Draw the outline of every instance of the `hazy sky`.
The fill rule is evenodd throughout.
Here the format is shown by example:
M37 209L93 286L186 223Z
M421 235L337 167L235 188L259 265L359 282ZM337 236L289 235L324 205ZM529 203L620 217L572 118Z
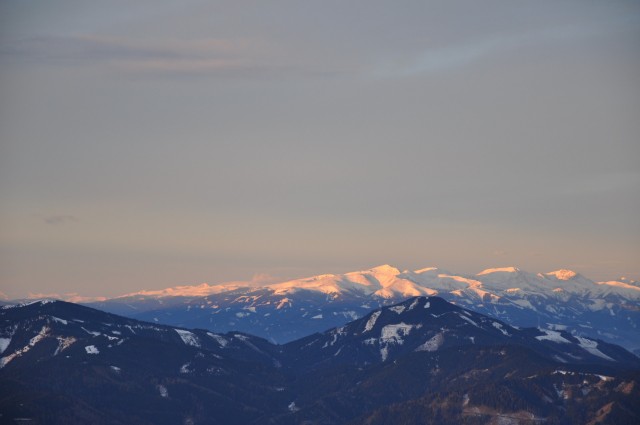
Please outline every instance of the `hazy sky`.
M80 293L86 295L115 295L145 288L251 279L256 273L282 278L365 269L385 262L409 269L436 265L460 273L475 273L487 267L513 265L536 273L567 267L599 280L640 274L640 2L616 0L314 1L88 1L0 0L0 291L12 298L34 293Z

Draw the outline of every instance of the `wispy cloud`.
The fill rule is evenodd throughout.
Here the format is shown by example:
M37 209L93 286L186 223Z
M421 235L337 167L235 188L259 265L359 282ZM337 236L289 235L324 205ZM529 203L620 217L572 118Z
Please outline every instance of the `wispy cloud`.
M115 37L103 37L90 35L80 36L43 36L10 40L4 40L0 47L0 53L5 56L29 58L44 60L59 61L70 60L79 61L142 60L206 58L215 55L235 55L255 45L255 41L239 39L157 40L150 41Z
M331 77L362 72L362 66L351 59L328 61L297 47L285 43L253 38L211 38L186 40L178 39L138 39L119 37L102 37L91 35L78 36L44 36L19 39L0 39L0 63L34 64L40 66L98 67L117 73L135 76L180 77L238 77L242 78L273 77L279 78L292 76Z
M557 42L565 42L597 36L611 31L611 26L602 27L590 26L563 26L516 34L504 34L474 39L464 42L425 49L408 62L398 66L384 66L379 68L375 74L382 76L408 76L440 72L467 66L473 63L500 53L512 51L525 47L541 44ZM625 31L637 24L637 19L633 17L618 20L617 31Z
M43 220L46 224L53 225L59 225L78 222L80 221L76 216L70 215L51 215L43 218Z
M250 74L275 68L279 66L269 59L268 52L273 48L258 40L241 39L153 40L141 40L111 37L88 36L48 37L37 37L10 41L6 39L0 46L0 55L4 60L40 62L52 65L94 65L107 66L122 72L162 74L206 74L233 73L237 75Z

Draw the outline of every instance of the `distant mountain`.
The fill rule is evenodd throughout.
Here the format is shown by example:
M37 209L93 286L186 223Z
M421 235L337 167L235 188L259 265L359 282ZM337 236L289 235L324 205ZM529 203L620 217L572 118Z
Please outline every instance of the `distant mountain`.
M314 335L289 343L286 347L295 347L294 363L306 367L315 367L313 357L317 356L317 362L323 364L327 362L365 365L388 360L404 354L416 351L436 352L441 349L474 345L486 346L499 345L516 345L527 348L541 356L547 357L561 363L611 365L612 361L634 364L640 364L640 359L618 346L572 335L567 332L533 328L519 329L484 315L458 307L438 297L421 297L411 299L397 305L376 310L363 318L319 335ZM325 355L328 350L332 356Z
M66 302L42 301L0 309L0 422L25 421L50 424L180 424L362 424L553 423L637 423L640 419L640 359L618 346L549 329L518 329L496 319L455 306L437 297L415 297L399 304L376 310L339 328L279 346L260 338L236 332L222 335L203 330L191 330L137 321Z
M237 283L230 285L183 287L160 291L139 293L102 302L87 304L93 307L139 319L180 326L205 328L217 332L240 330L261 336L275 342L285 342L341 325L367 314L374 308L399 302L411 296L440 296L451 302L519 326L530 326L569 331L577 335L603 339L633 349L640 348L640 287L630 280L595 282L573 271L565 270L534 274L511 267L488 269L473 276L464 276L433 268L402 272L395 267L384 265L368 270L343 274L327 274L257 287L239 287ZM207 291L213 292L205 296L196 296Z

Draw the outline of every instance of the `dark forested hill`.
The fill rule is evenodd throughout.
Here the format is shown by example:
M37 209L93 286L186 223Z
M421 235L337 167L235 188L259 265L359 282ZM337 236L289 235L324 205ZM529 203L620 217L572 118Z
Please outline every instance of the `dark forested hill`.
M178 328L133 320L74 304L56 301L42 301L0 309L0 423L12 423L22 420L43 424L93 423L98 424L297 424L552 423L640 423L640 359L618 346L557 331L516 328L494 319L458 307L436 297L420 297L377 310L347 325L282 345L275 345L263 339L238 332L224 334Z

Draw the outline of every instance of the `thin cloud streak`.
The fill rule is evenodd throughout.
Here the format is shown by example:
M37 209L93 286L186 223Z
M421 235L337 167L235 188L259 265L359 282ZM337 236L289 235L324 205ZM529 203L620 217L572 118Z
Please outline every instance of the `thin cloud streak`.
M348 67L345 63L321 64L308 58L307 52L286 52L289 47L272 42L249 38L216 38L185 40L168 39L148 41L121 37L107 37L88 34L77 36L42 36L4 41L0 46L0 58L11 61L33 61L59 65L72 64L106 64L119 71L124 72L177 75L233 75L286 74L325 75L346 73L365 74L371 72L378 77L407 77L424 74L437 73L468 66L487 57L539 44L577 40L601 35L607 31L600 27L567 26L520 34L504 34L441 47L433 47L420 52L412 59L402 65L374 65L364 58L350 57ZM616 31L621 32L638 22L635 18L627 18L615 23Z
M398 77L408 77L423 74L443 72L450 70L467 66L473 63L496 54L508 52L538 44L545 44L557 42L568 42L602 35L612 30L609 29L582 26L568 26L566 27L551 28L540 31L520 34L509 34L491 37L487 37L483 39L441 47L428 49L424 51L406 65L399 67L382 67L374 73L379 76ZM617 32L627 31L629 27L637 25L638 20L634 17L617 20L615 27Z
M329 64L312 60L294 52L286 52L287 47L274 42L248 38L216 38L185 40L173 39L156 39L151 42L119 37L103 37L91 35L76 36L46 36L9 40L0 43L0 62L19 65L34 64L44 66L98 66L116 73L128 74L137 77L212 77L263 78L302 76L325 78L339 75L359 73L361 68L342 63Z
M79 64L109 66L113 69L138 73L143 72L157 73L161 72L191 74L214 73L218 71L232 71L240 73L269 67L264 53L271 49L262 42L257 40L241 39L156 40L148 42L124 38L85 35L67 37L53 36L35 37L4 42L0 49L0 57L7 61L32 62L42 62L48 64L66 65L71 64L75 66Z
M259 48L262 43L254 40L240 39L214 39L182 40L174 39L156 40L148 42L128 38L116 37L104 37L92 35L83 35L79 36L42 36L9 40L5 40L0 48L0 55L12 57L28 57L49 60L122 60L134 58L142 60L164 58L205 58L215 54L237 55L251 48Z
M46 224L53 225L59 225L71 223L75 223L80 221L78 218L72 215L53 215L42 218Z

